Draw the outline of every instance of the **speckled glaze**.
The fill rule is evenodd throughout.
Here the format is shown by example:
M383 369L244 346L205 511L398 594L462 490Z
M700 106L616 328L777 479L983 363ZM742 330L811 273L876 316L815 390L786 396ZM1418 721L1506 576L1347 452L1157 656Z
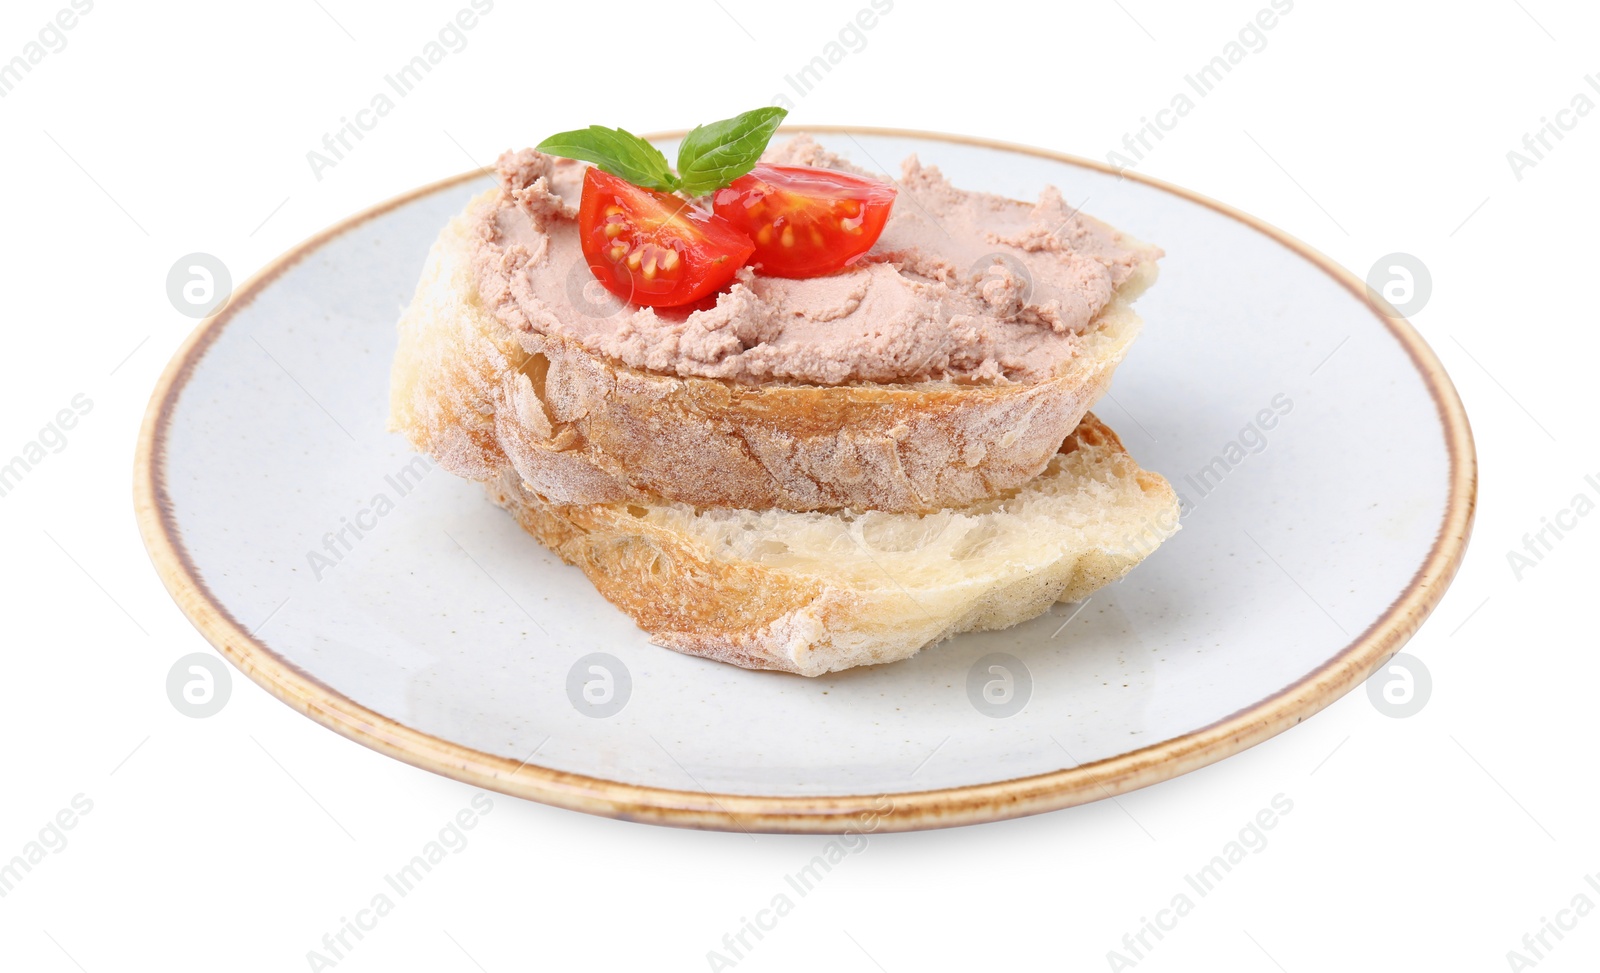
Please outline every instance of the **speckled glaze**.
M688 827L808 832L858 829L866 812L880 831L989 821L1092 801L1184 773L1257 743L1319 711L1399 649L1441 596L1464 552L1475 494L1475 461L1468 423L1448 378L1421 338L1352 276L1269 226L1191 193L1077 158L975 140L886 130L811 129L824 145L878 171L913 151L963 185L1030 199L1049 182L1096 216L1167 249L1160 283L1139 301L1146 329L1097 411L1144 467L1165 474L1185 501L1184 529L1122 583L1011 630L958 637L905 662L810 680L679 656L656 645L488 502L479 487L429 468L383 429L395 324L438 228L489 180L476 172L425 188L353 218L299 247L252 279L180 349L152 398L136 458L135 499L142 532L165 584L202 633L247 675L308 716L382 753L478 786L588 812ZM993 652L1022 659L1032 680L1027 706L1007 719L983 715L967 699L968 669ZM568 670L596 651L618 659L632 678L627 706L603 720L580 712L567 695Z

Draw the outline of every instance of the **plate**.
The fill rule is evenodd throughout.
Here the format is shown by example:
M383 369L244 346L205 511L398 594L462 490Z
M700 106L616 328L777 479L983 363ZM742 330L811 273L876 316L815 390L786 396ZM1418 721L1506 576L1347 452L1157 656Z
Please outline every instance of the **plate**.
M1416 630L1442 595L1466 548L1476 491L1470 427L1448 376L1418 333L1352 275L1269 225L1185 190L1062 154L940 134L809 128L822 144L880 172L914 152L961 186L1032 199L1049 183L1092 214L1167 249L1159 283L1138 302L1147 326L1096 413L1118 430L1134 457L1171 481L1183 500L1183 530L1122 582L1011 630L960 636L904 662L812 679L736 668L654 647L632 622L489 503L480 487L434 468L384 428L395 325L439 228L491 179L478 171L425 187L340 223L267 266L185 342L154 391L136 456L135 497L142 533L163 581L200 631L242 671L301 713L379 752L473 785L576 810L662 824L755 831L911 830L1008 818L1097 800L1182 774L1247 748L1303 720L1364 680Z

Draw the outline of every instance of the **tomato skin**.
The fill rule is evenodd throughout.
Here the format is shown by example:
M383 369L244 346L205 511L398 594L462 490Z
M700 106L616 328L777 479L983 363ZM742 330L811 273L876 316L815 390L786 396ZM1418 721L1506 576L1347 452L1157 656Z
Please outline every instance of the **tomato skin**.
M761 273L779 277L804 278L831 274L849 266L870 250L884 229L897 193L894 187L880 181L826 168L759 164L749 173L713 194L714 212L749 235L756 245L752 262Z
M695 302L726 286L755 250L754 242L727 221L679 197L639 187L594 167L586 169L578 217L581 250L592 273L613 294L640 305L671 307Z

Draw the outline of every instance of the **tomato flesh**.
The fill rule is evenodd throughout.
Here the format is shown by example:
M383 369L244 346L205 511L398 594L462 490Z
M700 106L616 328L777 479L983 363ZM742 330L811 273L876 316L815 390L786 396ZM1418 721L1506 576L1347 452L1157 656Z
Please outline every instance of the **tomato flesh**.
M756 245L752 262L760 272L773 276L804 278L835 273L856 261L874 245L885 226L897 192L892 186L869 178L818 167L761 164L712 196L715 213L748 234Z
M585 175L578 217L581 248L591 272L611 293L638 304L668 308L693 302L725 287L756 249L749 238L721 217L697 208L680 197L643 188L591 166Z

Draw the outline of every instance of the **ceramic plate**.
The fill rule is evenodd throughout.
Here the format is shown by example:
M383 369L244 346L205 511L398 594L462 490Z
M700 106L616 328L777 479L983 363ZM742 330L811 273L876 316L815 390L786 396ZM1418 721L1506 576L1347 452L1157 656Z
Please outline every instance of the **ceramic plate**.
M178 353L154 394L137 453L136 498L144 536L167 586L203 634L247 675L311 718L382 753L477 786L583 811L680 826L777 831L903 830L993 820L1093 801L1181 774L1251 746L1308 717L1363 680L1416 630L1452 579L1469 534L1475 488L1474 449L1461 405L1438 361L1417 334L1346 271L1269 226L1184 190L1054 153L940 135L842 128L815 132L819 142L876 171L891 172L913 151L960 186L1032 199L1049 183L1094 215L1167 249L1159 283L1137 303L1147 326L1097 411L1145 468L1165 474L1183 498L1183 530L1118 585L1010 630L959 636L908 661L815 679L743 670L657 648L622 614L488 502L481 487L431 468L384 428L395 326L437 232L490 178L477 172L427 187L350 219L290 252L248 283Z

